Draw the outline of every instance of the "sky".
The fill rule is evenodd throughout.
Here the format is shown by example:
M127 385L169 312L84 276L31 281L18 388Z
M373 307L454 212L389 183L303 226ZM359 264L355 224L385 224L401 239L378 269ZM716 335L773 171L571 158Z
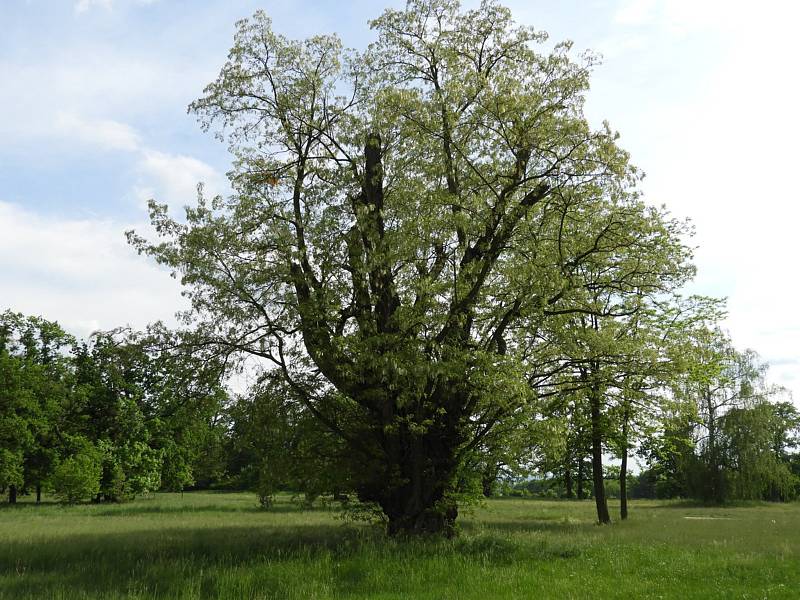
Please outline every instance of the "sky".
M235 22L261 8L272 17L275 30L295 39L336 31L347 46L361 48L374 38L366 22L387 7L402 8L404 1L327 0L0 0L0 307L54 319L79 336L125 324L138 328L159 319L170 323L175 312L185 307L178 281L127 246L123 231L147 229L146 201L150 198L178 207L191 203L200 180L212 192L225 192L230 158L224 146L202 130L185 108L217 74L231 45ZM577 53L587 48L602 54L587 101L587 117L596 126L607 120L646 177L642 185L646 200L694 221L698 275L688 292L728 297L729 316L724 324L739 349L752 348L771 364L769 381L789 388L800 403L800 273L797 229L800 225L800 188L796 182L800 129L800 84L796 75L800 40L793 29L800 20L800 4L791 0L506 0L517 21L549 32L553 41L572 39Z

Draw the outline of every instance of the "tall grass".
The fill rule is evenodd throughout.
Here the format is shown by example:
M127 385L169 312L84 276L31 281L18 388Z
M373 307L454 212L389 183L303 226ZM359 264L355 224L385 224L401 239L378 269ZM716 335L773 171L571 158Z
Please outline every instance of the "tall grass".
M462 516L462 534L454 540L389 540L375 527L343 522L335 511L323 508L302 511L283 496L271 511L260 510L251 494L195 493L161 494L122 505L36 506L28 504L0 509L0 599L147 598L438 598L800 598L800 505L756 505L719 509L672 503L634 502L630 521L606 527L595 526L592 503L511 499L490 501Z

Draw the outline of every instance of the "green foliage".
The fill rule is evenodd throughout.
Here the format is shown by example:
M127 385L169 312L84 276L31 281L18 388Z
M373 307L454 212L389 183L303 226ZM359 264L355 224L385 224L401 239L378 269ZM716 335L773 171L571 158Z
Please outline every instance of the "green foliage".
M152 243L131 233L131 243L180 275L197 320L197 342L232 360L252 355L273 363L308 414L347 449L328 456L342 481L330 480L383 507L393 531L451 531L457 510L453 500L475 472L488 472L518 462L515 449L528 452L512 422L525 425L537 399L531 388L550 386L561 356L552 351L566 320L625 312L637 297L668 292L691 277L690 252L681 239L687 226L641 201L635 187L640 176L608 125L593 130L582 113L594 56L571 57L569 42L542 49L547 34L514 23L510 11L490 0L469 11L448 0L411 1L404 10L389 9L371 23L378 40L362 53L346 50L334 35L294 41L277 34L263 11L239 22L228 62L191 108L206 129L218 128L233 153L232 197L207 199L202 191L183 221L170 217L166 206L151 202L151 220L161 240ZM610 352L620 343L613 328L593 335L593 355Z
M41 486L49 477L61 451L57 428L70 394L70 372L65 350L74 340L56 324L37 317L27 317L10 311L0 312L0 450L0 485L19 487L26 485Z
M347 452L346 446L310 413L296 394L276 372L266 373L252 390L249 397L240 397L232 407L230 413L233 424L229 440L229 472L237 477L239 486L256 490L263 507L269 506L275 493L281 490L290 490L303 493L308 502L326 493L341 497L354 490L349 482L358 466Z
M788 500L795 498L797 480L786 461L783 447L774 448L774 441L782 437L783 432L777 433L784 425L778 418L778 407L763 401L751 407L732 409L722 418L721 431L724 457L725 473L731 497L737 499L755 499Z
M728 337L718 329L701 322L688 330L683 345L683 368L673 382L673 393L664 402L660 425L642 447L641 452L651 465L648 475L653 481L656 497L691 497L718 503L734 500L788 500L796 497L798 481L791 467L791 457L800 423L797 411L791 403L777 400L783 390L766 385L766 368L753 350L738 352Z
M11 486L22 486L24 482L23 457L20 452L15 452L6 448L0 448L0 485L4 488Z
M97 495L100 490L100 480L102 473L102 459L100 450L87 445L78 452L62 461L55 469L52 479L52 485L56 498L65 503L72 504L92 498Z
M99 493L106 500L126 499L161 488L163 471L171 477L163 483L179 489L193 481L193 471L204 459L213 419L227 398L219 385L220 364L215 358L185 353L172 335L157 324L144 335L125 330L95 334L88 343L78 343L55 323L6 311L0 315L0 488L40 489L49 484L57 465L62 464L87 442L97 449L102 470ZM78 467L67 463L73 475ZM60 478L67 477L62 466Z

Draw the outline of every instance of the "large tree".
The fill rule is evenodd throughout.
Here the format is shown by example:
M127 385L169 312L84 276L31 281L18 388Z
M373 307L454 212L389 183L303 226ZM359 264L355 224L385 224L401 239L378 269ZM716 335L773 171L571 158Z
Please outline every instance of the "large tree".
M180 273L205 342L225 353L258 356L275 364L311 413L349 446L357 469L346 478L362 501L377 503L388 519L390 532L451 532L458 511L454 495L465 461L499 423L520 411L535 396L529 382L544 373L528 338L549 316L596 311L585 299L600 286L612 286L622 292L644 286L643 279L668 285L685 257L676 237L677 226L661 211L645 208L632 188L639 177L608 127L592 130L582 113L593 57L573 61L568 42L540 52L546 34L515 25L508 10L489 0L466 12L453 0L410 0L405 10L388 10L371 24L379 37L365 52L345 51L335 35L293 41L273 32L264 12L239 22L232 50L218 77L191 106L206 128L216 127L235 157L230 179L234 192L230 198L200 199L181 222L171 217L166 207L151 203L151 217L162 241L153 243L131 234L133 244ZM637 263L636 256L646 247L679 250L650 266ZM585 278L585 270L599 256L613 267L603 277Z

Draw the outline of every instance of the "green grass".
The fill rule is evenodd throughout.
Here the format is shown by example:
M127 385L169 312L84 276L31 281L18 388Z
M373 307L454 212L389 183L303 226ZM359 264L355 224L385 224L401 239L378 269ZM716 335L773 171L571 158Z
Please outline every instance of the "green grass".
M418 599L527 598L800 598L800 505L755 505L726 508L709 508L666 502L632 502L630 520L604 528L593 524L593 503L512 499L491 501L461 515L462 534L455 540L404 541L387 539L374 527L344 523L333 510L301 511L283 497L270 512L259 509L252 494L193 493L161 494L122 505L35 506L28 503L0 509L0 599L145 598L413 598Z

